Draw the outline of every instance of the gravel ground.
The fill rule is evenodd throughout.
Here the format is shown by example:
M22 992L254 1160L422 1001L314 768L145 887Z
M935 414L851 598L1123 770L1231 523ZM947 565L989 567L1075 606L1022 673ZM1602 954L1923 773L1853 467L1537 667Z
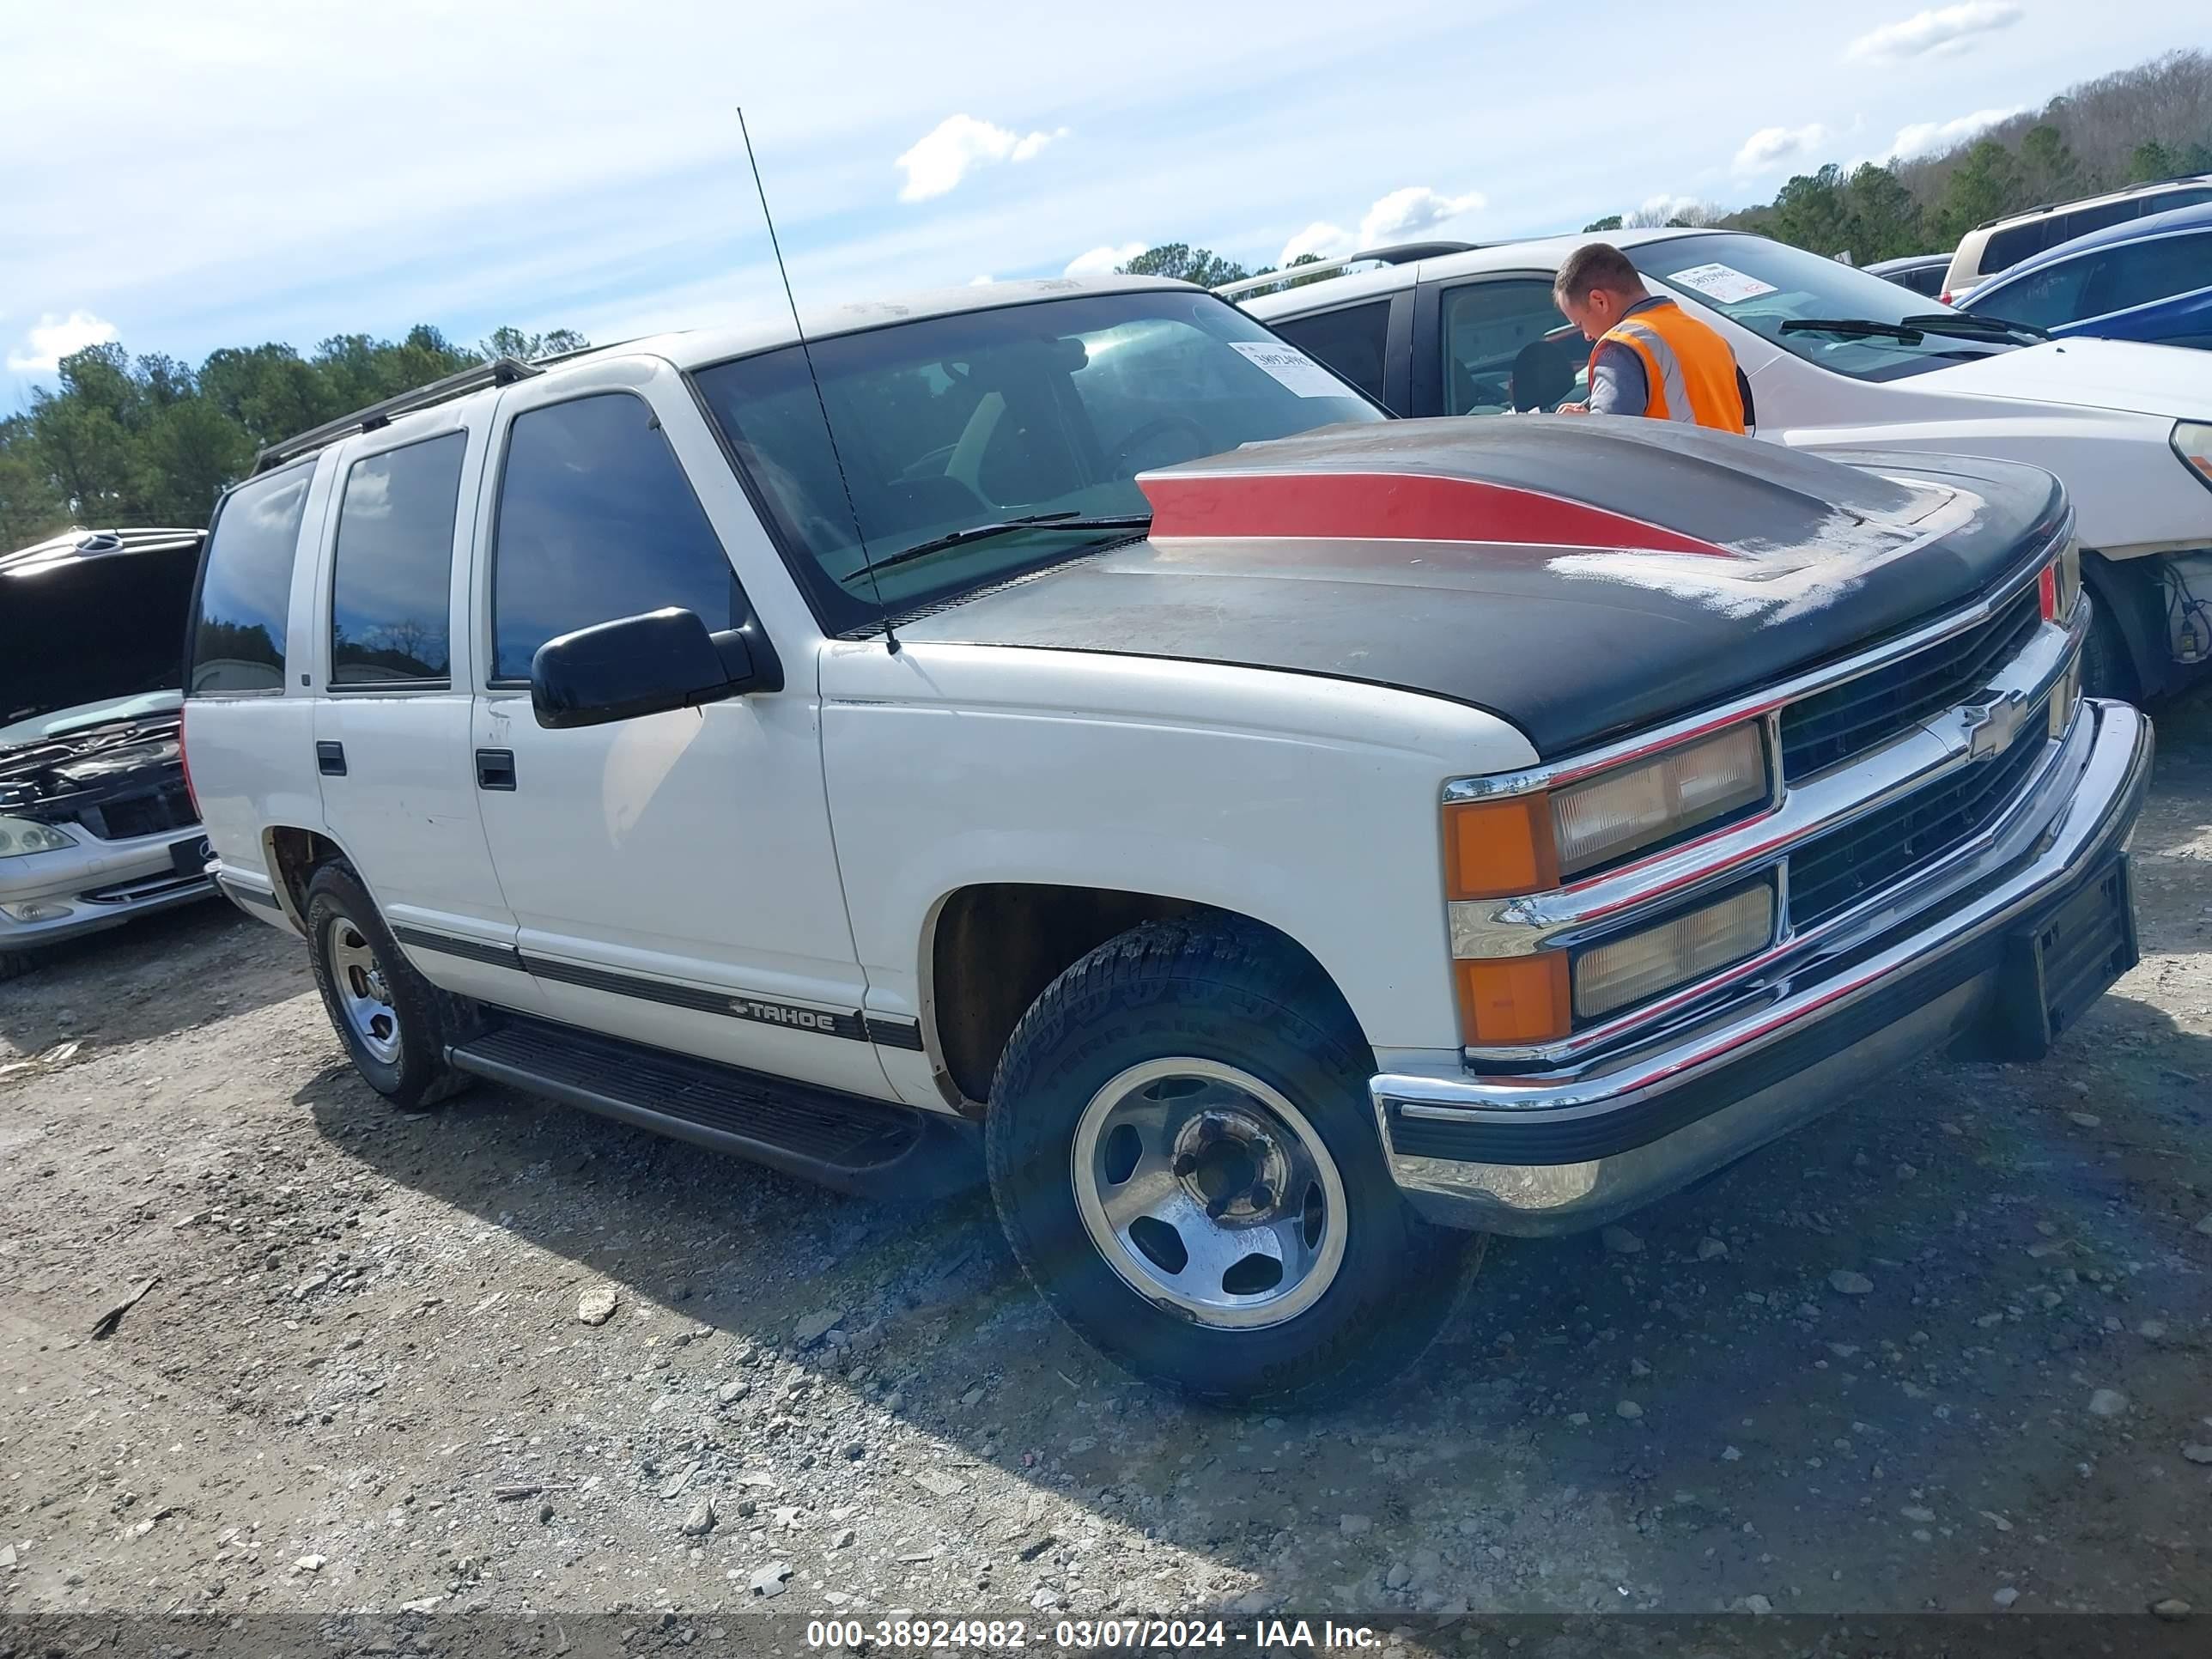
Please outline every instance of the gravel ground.
M2040 1067L1921 1065L1814 1127L1597 1238L1492 1244L1465 1309L1425 1362L1385 1396L1321 1419L1247 1419L1185 1408L1115 1374L1056 1324L1020 1279L980 1198L924 1217L826 1194L739 1164L490 1087L420 1119L392 1115L343 1065L295 941L212 905L76 948L0 998L0 1612L396 1609L688 1613L750 1607L872 1613L1548 1611L2131 1611L2173 1597L2212 1613L2212 698L2165 711L2158 785L2135 847L2145 960ZM151 1278L106 1340L94 1322Z

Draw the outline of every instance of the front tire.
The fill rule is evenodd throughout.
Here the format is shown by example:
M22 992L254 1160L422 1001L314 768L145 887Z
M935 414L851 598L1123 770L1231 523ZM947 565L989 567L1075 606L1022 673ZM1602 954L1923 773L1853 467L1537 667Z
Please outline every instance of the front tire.
M2121 631L2108 606L2093 594L2094 609L2081 657L2082 694L2089 697L2140 702L2140 684Z
M36 964L37 959L31 952L10 951L0 951L0 982L5 982L29 973Z
M316 982L334 1029L362 1079L402 1111L424 1110L469 1085L471 1078L446 1065L445 1047L463 1035L468 1022L465 1002L431 985L408 963L356 873L343 860L331 860L316 868L305 889L304 916Z
M1042 1296L1079 1334L1136 1376L1206 1401L1269 1409L1309 1409L1380 1387L1426 1350L1456 1304L1467 1241L1416 1216L1389 1176L1366 1090L1372 1059L1341 997L1304 954L1252 924L1194 921L1146 924L1103 945L1055 980L1017 1027L994 1082L986 1143L992 1189L1012 1248Z

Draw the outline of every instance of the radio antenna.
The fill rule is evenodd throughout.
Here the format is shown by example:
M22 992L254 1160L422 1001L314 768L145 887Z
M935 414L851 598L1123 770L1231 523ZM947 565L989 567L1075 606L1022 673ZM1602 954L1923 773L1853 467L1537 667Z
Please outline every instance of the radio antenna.
M820 411L828 443L882 622L889 653L896 656L901 649L867 546L865 533L826 404L826 401L794 298L742 106L736 108L741 133L797 338Z

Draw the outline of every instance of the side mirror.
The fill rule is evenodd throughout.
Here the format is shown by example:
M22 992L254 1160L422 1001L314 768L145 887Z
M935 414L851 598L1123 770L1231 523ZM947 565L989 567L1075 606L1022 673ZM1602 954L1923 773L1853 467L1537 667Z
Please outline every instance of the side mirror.
M717 702L750 691L781 689L782 676L772 650L754 624L712 634L692 611L672 608L587 627L547 641L533 655L531 679L533 709L540 726L555 729L593 726Z

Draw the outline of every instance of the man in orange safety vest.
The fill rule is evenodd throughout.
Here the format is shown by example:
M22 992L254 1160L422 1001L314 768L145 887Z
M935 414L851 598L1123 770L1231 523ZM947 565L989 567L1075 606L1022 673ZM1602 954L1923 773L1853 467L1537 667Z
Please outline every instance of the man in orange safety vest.
M1592 342L1587 402L1560 405L1559 414L1615 414L1678 421L1743 434L1751 423L1749 387L1725 339L1715 329L1691 315L1672 297L1651 295L1634 265L1618 247L1594 242L1579 248L1561 265L1554 282L1554 298L1563 314Z

